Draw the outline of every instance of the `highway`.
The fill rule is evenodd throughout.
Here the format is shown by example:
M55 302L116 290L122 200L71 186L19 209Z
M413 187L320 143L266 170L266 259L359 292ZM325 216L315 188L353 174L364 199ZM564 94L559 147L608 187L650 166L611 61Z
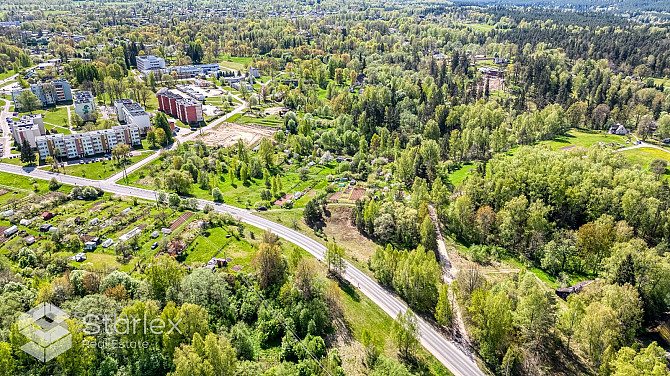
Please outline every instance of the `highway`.
M457 347L453 342L448 340L429 324L422 319L418 318L420 341L423 346L456 376L481 376L485 374L478 368L472 355ZM259 228L269 230L287 241L303 248L319 260L323 260L326 249L324 245L309 237L285 226L255 215L250 211L224 204L218 204L205 200L198 200L200 207L211 203L217 212L229 213L236 219ZM60 182L64 184L84 186L88 185L100 188L106 192L155 201L158 193L152 190L120 185L108 180L94 180L55 173L32 167L28 168L4 163L0 163L0 171L48 181L54 177ZM348 262L344 278L368 297L394 319L399 313L404 312L407 308L403 302L379 285L371 278Z

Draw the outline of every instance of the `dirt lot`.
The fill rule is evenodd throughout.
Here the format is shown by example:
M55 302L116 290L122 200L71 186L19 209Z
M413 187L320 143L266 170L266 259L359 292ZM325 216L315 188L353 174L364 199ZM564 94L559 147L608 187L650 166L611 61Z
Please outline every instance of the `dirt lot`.
M271 137L276 131L265 127L232 123L224 123L207 132L202 136L198 136L198 139L202 139L207 146L221 146L226 147L234 145L237 143L238 139L242 139L245 144L250 145L256 144L264 137Z

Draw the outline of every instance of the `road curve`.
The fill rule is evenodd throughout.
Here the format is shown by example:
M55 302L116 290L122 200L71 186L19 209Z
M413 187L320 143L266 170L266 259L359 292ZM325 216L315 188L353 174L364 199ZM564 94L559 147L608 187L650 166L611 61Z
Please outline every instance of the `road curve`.
M453 342L448 340L429 324L422 319L418 318L420 341L423 346L456 376L483 376L484 374L478 367L471 354L467 353L455 346ZM224 204L219 204L201 199L197 201L201 207L207 204L212 204L216 211L223 213L229 213L235 218L243 222L262 229L268 229L287 241L303 248L319 260L323 260L326 249L324 245L309 237L285 226L255 215L250 211ZM10 164L0 163L0 171L45 180L49 180L55 177L60 182L66 184L84 186L88 185L97 187L107 192L155 201L158 193L152 190L120 185L104 180L94 180L73 176L59 174L35 168L27 168ZM347 268L343 277L354 286L359 287L360 291L367 296L393 318L407 309L405 304L378 284L371 278L347 261Z

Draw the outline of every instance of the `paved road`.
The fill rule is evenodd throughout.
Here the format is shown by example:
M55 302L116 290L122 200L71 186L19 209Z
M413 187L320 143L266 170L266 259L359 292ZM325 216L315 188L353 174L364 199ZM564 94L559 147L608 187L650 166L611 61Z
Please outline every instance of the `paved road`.
M640 148L653 148L670 154L670 150L664 148L657 145L651 144L644 142L639 143L641 144L636 144L636 145L623 148L615 150L618 152L637 149Z
M3 158L9 156L10 152L11 144L11 133L8 125L6 120L11 114L9 110L11 103L11 101L0 98L0 101L4 101L4 104L0 113L0 128L2 131L2 137L0 137L0 143L3 147L3 151L0 155Z
M483 376L484 374L477 366L471 355L458 348L453 342L446 339L430 325L423 320L419 318L420 340L423 346L454 374L458 376ZM223 204L216 204L210 201L198 200L201 207L208 203L214 205L216 211L223 213L229 213L238 220L262 229L268 229L284 239L303 248L318 259L323 261L326 249L324 245L309 237L287 227L257 216L246 210ZM56 177L58 181L66 184L83 186L88 185L98 187L107 192L135 197L148 200L155 200L157 193L151 190L119 185L109 181L89 179L54 173L38 169L0 163L0 171L46 180ZM393 295L381 287L371 278L351 264L347 262L347 269L343 277L356 287L392 317L397 317L398 313L403 312L407 309L406 305Z

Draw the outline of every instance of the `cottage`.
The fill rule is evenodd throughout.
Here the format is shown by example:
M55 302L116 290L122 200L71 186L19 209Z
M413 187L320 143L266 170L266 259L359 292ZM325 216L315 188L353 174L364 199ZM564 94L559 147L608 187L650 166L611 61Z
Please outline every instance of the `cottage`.
M75 255L71 257L69 259L77 262L81 262L86 261L87 257L85 253L79 253Z
M10 237L18 232L18 227L15 225L12 226L4 230L4 233L3 233L6 238Z
M30 245L34 244L36 240L34 236L30 235L24 238L25 244L29 246Z
M624 136L628 134L628 131L622 124L618 123L617 124L613 124L609 129L609 133L617 135Z
M27 219L26 220L25 218L20 220L19 224L23 226L29 226L31 224L31 220Z
M13 215L14 213L15 212L11 209L8 210L4 212L3 211L3 216L5 217L9 217Z
M153 231L150 235L151 238L154 239L158 238L160 235L159 231Z
M43 220L48 220L54 217L54 214L50 212L45 212L41 214Z
M87 251L94 251L97 247L97 243L93 241L89 241L84 243L84 250Z
M48 232L52 227L52 225L48 223L44 223L39 227L39 231L42 232Z
M579 282L571 286L563 288L559 288L555 290L555 292L561 299L566 300L569 295L577 293L580 293L582 289L592 283L594 281L588 280L586 281Z
M162 228L161 231L164 235L170 235L172 231L168 228Z
M111 246L112 244L113 246L114 241L111 239L107 239L102 243L102 247L107 248Z
M89 225L93 226L97 225L100 221L97 217L89 221Z

